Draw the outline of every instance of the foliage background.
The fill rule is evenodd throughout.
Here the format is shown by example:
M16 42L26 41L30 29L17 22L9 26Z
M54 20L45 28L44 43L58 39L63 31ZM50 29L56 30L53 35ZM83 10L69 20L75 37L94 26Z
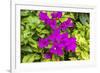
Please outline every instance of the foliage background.
M75 27L74 29L68 31L70 35L75 36L77 40L77 45L76 52L74 53L69 53L65 54L63 58L60 58L56 56L54 56L52 60L48 59L45 59L43 56L44 51L38 47L38 42L37 42L39 37L43 38L50 33L49 31L50 29L45 28L45 24L41 21L40 20L38 16L39 11L29 10L21 10L20 15L21 13L21 22L20 27L21 25L20 31L21 29L20 33L21 43L20 41L21 45L20 44L21 48L21 63L26 63L39 62L43 61L41 62L54 61L59 61L57 60L61 61L65 60L66 61L71 60L69 61L74 60L89 60L90 56L89 44L90 34L90 25L89 20L90 22L89 17L90 17L89 13L85 13L73 12L63 12L64 15L63 16L60 20L62 22L66 20L66 18L70 17L73 20ZM48 14L49 16L51 12L50 11L46 11L48 12ZM50 47L49 45L48 49Z

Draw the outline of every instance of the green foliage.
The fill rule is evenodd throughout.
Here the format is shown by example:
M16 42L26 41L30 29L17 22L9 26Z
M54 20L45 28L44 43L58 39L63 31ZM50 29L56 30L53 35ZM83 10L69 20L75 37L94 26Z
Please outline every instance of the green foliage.
M32 54L31 54L24 56L24 57L22 61L24 63L30 63L34 61L34 55Z
M89 15L87 14L83 14L85 13L79 15L80 22L83 24L86 24L87 21L88 23L89 19Z
M75 28L73 33L72 34L76 37L77 41L77 46L78 44L77 48L76 53L79 53L81 55L77 55L77 59L84 60L88 60L90 55L89 42L89 38L90 40L89 36L90 36L89 33L90 35L89 30L90 32L89 28L89 24L86 22L84 25L79 22L76 22L76 28Z
M35 61L35 60L39 60L41 58L40 55L36 54L27 54L29 55L25 55L22 61L24 63L31 63Z
M56 55L53 55L51 60L49 59L45 59L43 56L43 54L48 50L46 49L50 49L51 45L49 43L49 46L45 48L46 50L44 51L38 47L38 39L40 38L44 38L48 36L51 32L50 33L50 28L46 26L45 25L42 21L41 22L38 16L39 11L27 10L21 10L21 19L20 30L21 28L20 34L21 32L20 36L21 42L20 41L21 45L21 62L24 63L28 63L44 61L44 62L53 61L61 61L66 60L64 61L73 60L89 60L90 56L90 49L89 45L91 44L89 43L90 37L90 26L89 17L89 13L85 13L71 12L63 12L63 16L58 22L58 23L62 22L66 20L70 17L74 23L75 26L74 29L70 30L70 28L68 31L70 35L71 36L75 36L77 40L77 45L76 52L74 53L67 53L69 52L64 53L64 56L60 57ZM50 14L51 12L49 11L47 12L50 18Z

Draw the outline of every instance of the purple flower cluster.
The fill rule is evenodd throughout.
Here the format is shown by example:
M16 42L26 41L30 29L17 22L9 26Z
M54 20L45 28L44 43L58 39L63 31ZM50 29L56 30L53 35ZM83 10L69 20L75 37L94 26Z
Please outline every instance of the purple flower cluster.
M47 25L51 28L52 32L48 37L44 38L39 38L38 44L39 48L43 49L44 48L48 46L49 44L52 45L50 49L49 48L49 53L45 53L44 56L44 57L48 59L52 58L52 54L55 54L59 56L63 56L64 54L64 50L68 51L69 52L75 52L76 46L76 38L74 37L69 37L69 36L68 32L64 31L67 30L68 27L73 27L74 24L73 23L71 19L72 18L69 18L65 21L61 23L59 24L61 25L57 25L57 20L59 20L62 16L62 12L52 12L51 14L51 18L48 16L46 12L44 12L40 11L39 16L40 20L41 20ZM62 32L63 31L65 32Z

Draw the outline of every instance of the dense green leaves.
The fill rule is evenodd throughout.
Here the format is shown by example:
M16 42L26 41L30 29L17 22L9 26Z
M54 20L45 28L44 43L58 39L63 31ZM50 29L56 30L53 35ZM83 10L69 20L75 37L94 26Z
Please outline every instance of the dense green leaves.
M79 15L80 22L83 24L86 24L87 20L88 22L89 20L88 14L83 14L85 13Z
M28 16L29 15L29 11L27 10L21 10L21 16Z
M88 25L89 21L88 23L86 21L84 25L82 24L80 23L82 22L76 22L76 27L73 32L72 34L77 38L77 44L78 44L76 52L77 52L81 55L77 55L79 56L76 58L80 59L85 60L89 59L90 54L89 50L90 52L89 45L89 38L90 40L89 35L90 37L89 33L90 34L89 30L90 32L89 27L89 23ZM78 53L76 53L76 54L77 54Z

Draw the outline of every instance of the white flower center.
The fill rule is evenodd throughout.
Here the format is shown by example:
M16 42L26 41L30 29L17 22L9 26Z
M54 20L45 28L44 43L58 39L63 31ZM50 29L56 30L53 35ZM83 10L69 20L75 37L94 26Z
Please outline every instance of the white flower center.
M56 48L53 49L56 50Z

